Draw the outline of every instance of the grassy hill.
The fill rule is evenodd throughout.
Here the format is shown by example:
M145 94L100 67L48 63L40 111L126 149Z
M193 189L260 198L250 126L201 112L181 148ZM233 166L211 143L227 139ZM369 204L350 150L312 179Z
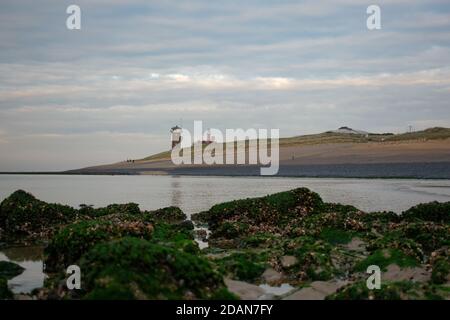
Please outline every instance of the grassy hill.
M318 134L306 135L280 139L280 145L316 144L333 143L351 143L380 142L397 141L420 140L424 140L445 139L450 138L450 128L435 127L424 130L408 133L397 134L387 133L378 134L374 133L370 133L366 135L349 134L332 132L327 132Z
M418 131L414 132L395 135L390 136L385 140L390 141L394 141L417 140L427 140L446 139L450 137L450 128L434 127L435 128L430 128L422 131Z
M334 132L330 131L322 133L284 138L280 138L280 147L288 147L306 145L328 144L347 143L358 143L381 142L386 142L419 141L433 140L450 138L450 128L435 127L420 131L399 134L385 133L378 134L376 133L370 133L366 135L351 134ZM170 159L170 150L159 153L136 161L140 162L157 161Z

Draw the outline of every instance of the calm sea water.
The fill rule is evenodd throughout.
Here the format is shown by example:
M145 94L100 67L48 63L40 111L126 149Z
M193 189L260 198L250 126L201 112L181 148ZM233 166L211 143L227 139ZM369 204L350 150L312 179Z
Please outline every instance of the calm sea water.
M299 187L306 187L320 194L324 201L353 205L365 211L393 211L399 213L418 203L433 201L450 201L450 180L379 179L307 178L242 177L188 176L105 176L45 175L0 175L0 201L19 188L32 193L39 199L49 202L56 202L77 207L81 204L88 204L96 206L103 206L113 203L134 202L140 204L141 208L150 210L168 206L179 206L188 214L208 209L215 204L226 201L250 197L262 196Z
M30 293L33 289L43 287L44 282L46 275L43 271L43 248L38 246L29 246L27 247L12 247L0 250L0 261L10 261L16 263L24 268L24 272L21 274L8 281L9 288L16 294L25 293Z
M57 175L0 175L0 201L19 188L32 193L38 198L48 202L56 202L77 207L81 204L91 204L98 207L114 203L136 202L144 209L150 210L168 206L179 206L189 215L193 213L208 209L213 205L221 202L249 197L256 197L300 187L306 187L320 194L324 201L353 205L365 211L378 211L389 210L399 213L418 203L434 201L450 201L450 180L422 180L350 179L300 178L227 177L161 176L79 176ZM36 288L42 287L45 277L43 270L42 247L20 247L0 250L0 260L9 260L22 265L25 269L24 273L8 282L11 289L16 293L27 293ZM288 288L263 288L267 293L274 293Z

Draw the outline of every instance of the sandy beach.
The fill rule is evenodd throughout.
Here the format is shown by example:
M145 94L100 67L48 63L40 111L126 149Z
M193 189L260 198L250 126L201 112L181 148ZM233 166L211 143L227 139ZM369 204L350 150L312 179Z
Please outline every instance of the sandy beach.
M355 143L332 143L305 145L280 145L280 169L278 175L283 176L375 177L443 178L450 177L450 138L441 140L425 140ZM174 165L167 155L155 159L145 160L137 160L133 162L123 162L68 171L68 173L81 174L163 174L186 175L258 175L260 166L250 165Z

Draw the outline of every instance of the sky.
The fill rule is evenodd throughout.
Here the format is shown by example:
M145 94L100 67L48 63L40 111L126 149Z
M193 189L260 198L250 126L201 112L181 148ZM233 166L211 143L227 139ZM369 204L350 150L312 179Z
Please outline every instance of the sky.
M280 137L323 132L345 126L372 132L406 132L410 125L416 130L437 126L450 127L450 2L446 0L309 0L305 1L231 0L224 1L74 0L68 1L0 0L0 171L64 170L140 158L168 149L170 145L169 129L177 124L191 130L194 120L202 120L205 128L280 129ZM368 30L366 9L371 3L381 7L381 30ZM81 30L68 30L66 7L76 3L81 9Z

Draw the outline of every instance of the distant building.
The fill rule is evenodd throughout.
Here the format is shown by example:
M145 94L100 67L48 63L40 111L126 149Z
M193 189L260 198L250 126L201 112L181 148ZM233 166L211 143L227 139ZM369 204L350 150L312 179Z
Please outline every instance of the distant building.
M173 127L172 127L170 131L171 133L171 140L172 144L171 148L173 149L176 146L181 143L182 135L181 137L182 132L182 128L177 125Z
M208 129L206 137L206 141L205 139L202 140L202 144L204 145L208 145L214 142L214 138L215 137L211 136L211 132L210 129Z
M337 133L350 134L354 134L367 136L369 133L365 131L360 130L356 130L346 126L343 126L336 130L335 130L331 132Z

